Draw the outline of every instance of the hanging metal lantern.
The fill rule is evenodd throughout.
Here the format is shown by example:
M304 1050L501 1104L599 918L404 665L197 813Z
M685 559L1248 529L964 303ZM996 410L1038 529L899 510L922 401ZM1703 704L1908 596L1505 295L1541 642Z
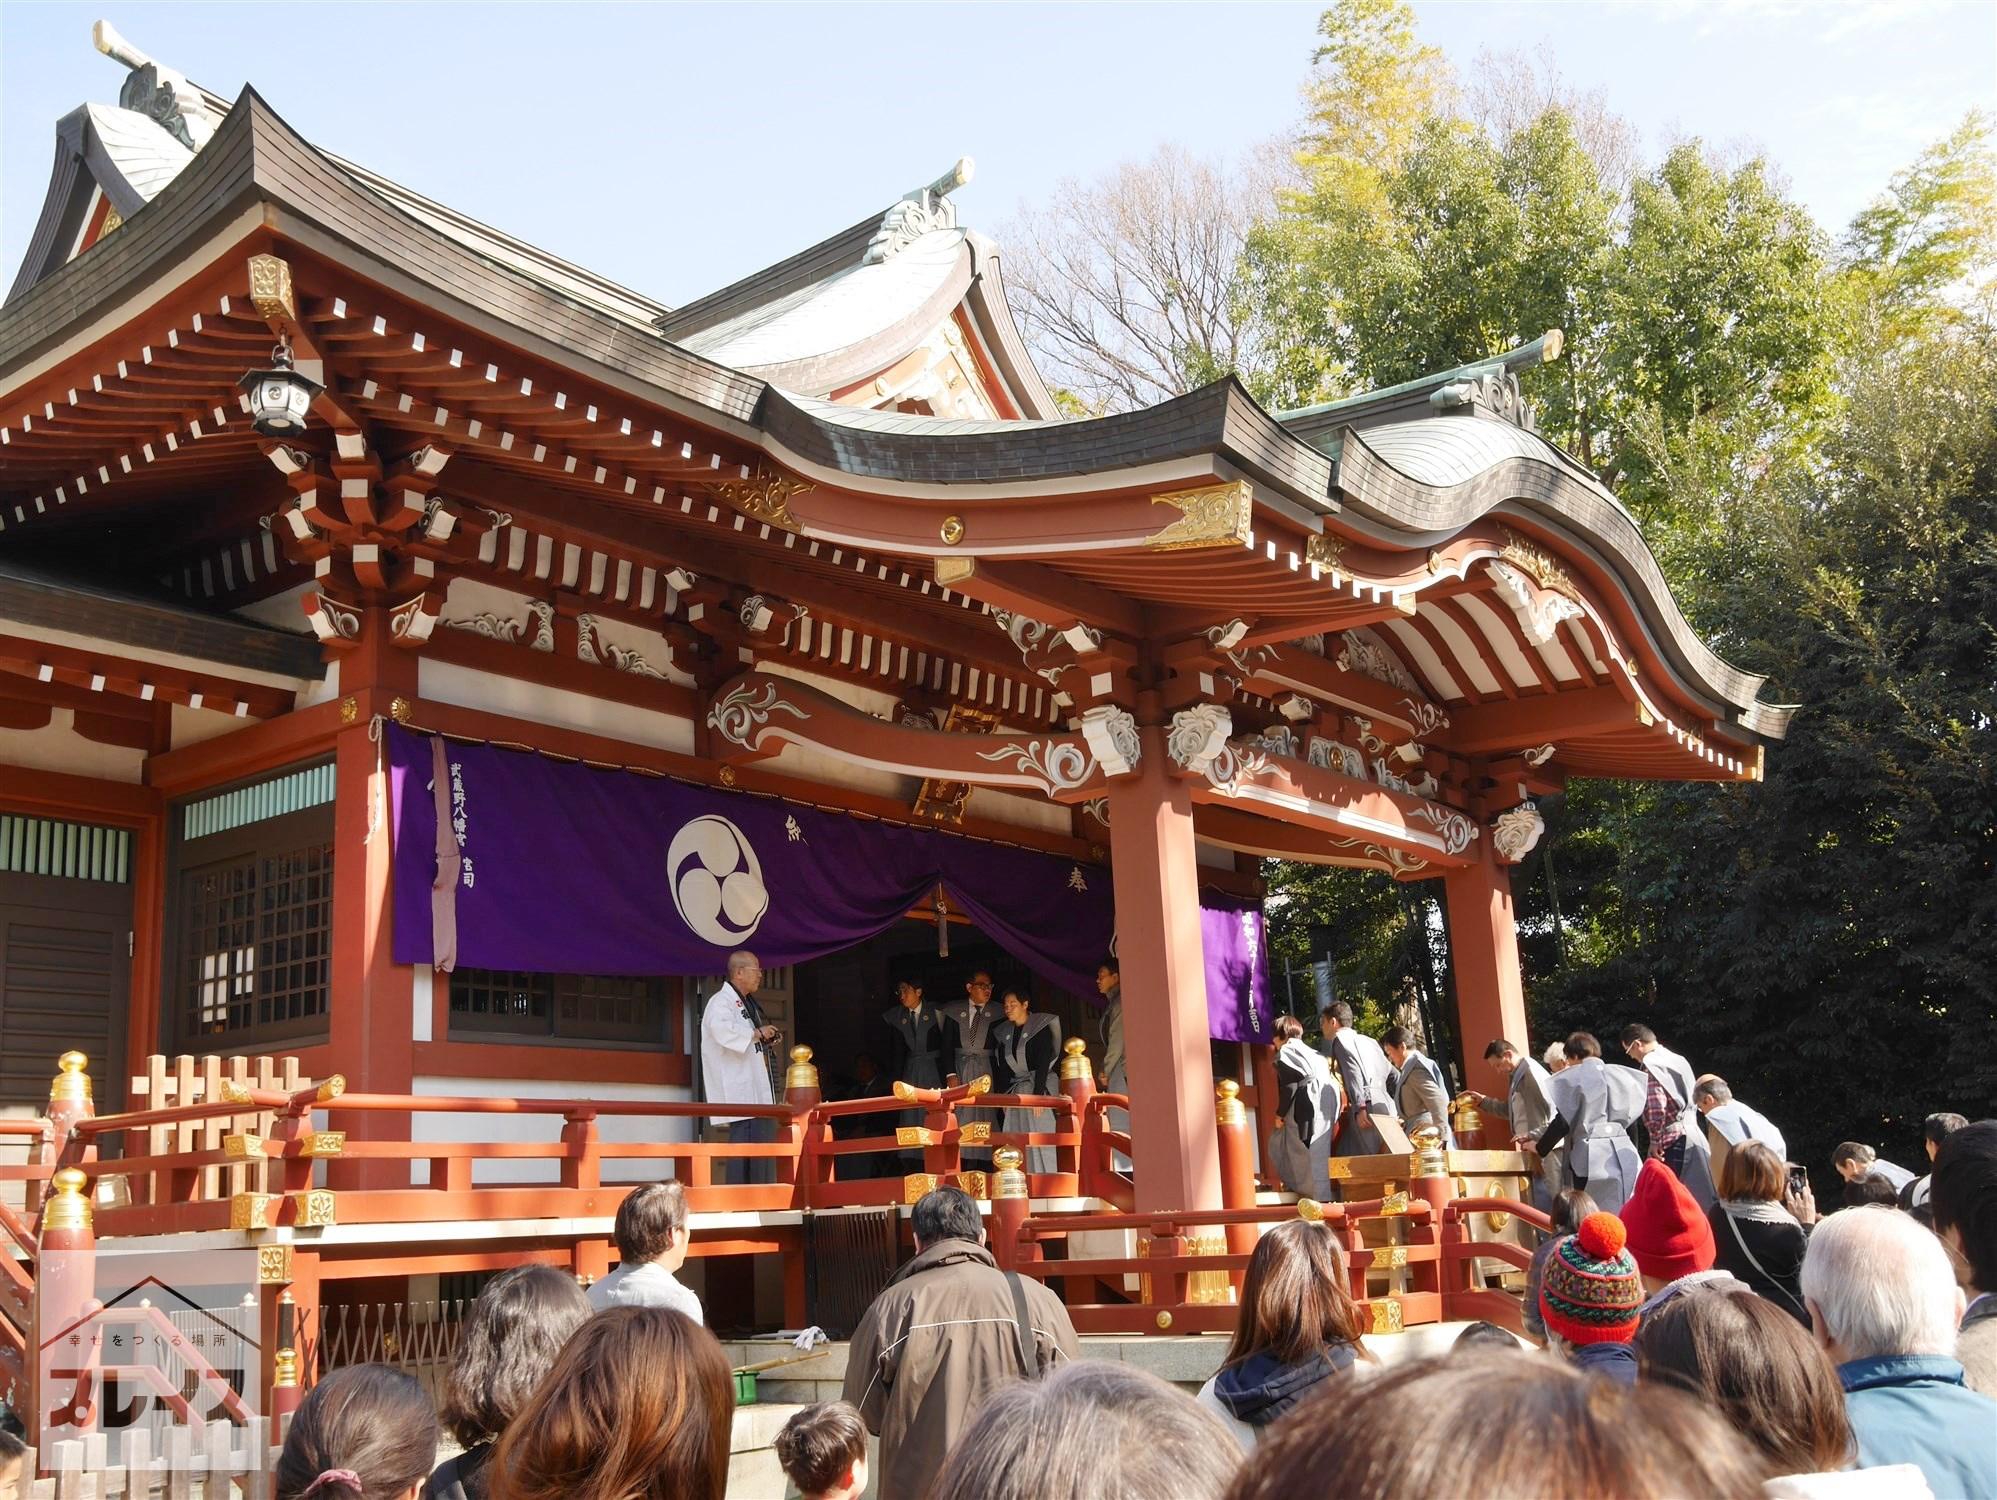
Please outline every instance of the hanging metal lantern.
M273 351L271 368L245 374L238 383L249 400L253 425L260 434L272 437L294 436L305 432L311 404L323 386L294 370L288 344L280 342Z

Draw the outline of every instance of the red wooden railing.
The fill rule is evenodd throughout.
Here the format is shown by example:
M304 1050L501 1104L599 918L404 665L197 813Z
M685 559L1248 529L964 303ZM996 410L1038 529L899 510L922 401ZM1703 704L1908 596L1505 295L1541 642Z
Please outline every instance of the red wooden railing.
M765 1227L695 1230L693 1252L784 1251L788 1316L801 1316L803 1286L795 1211L908 1204L937 1183L954 1182L992 1203L992 1245L1001 1262L1062 1288L1081 1332L1218 1331L1234 1326L1232 1299L1262 1226L1302 1212L1341 1234L1354 1293L1381 1329L1456 1317L1485 1317L1517 1327L1518 1298L1481 1283L1480 1262L1523 1268L1525 1248L1471 1239L1472 1214L1507 1213L1544 1228L1545 1216L1509 1198L1457 1198L1439 1152L1416 1153L1404 1194L1348 1203L1258 1202L1254 1139L1238 1086L1224 1080L1216 1106L1223 1204L1217 1209L1136 1213L1132 1179L1114 1164L1135 1154L1129 1133L1109 1129L1109 1110L1129 1107L1125 1095L1097 1094L1082 1042L1069 1041L1057 1095L995 1096L983 1079L853 1101L823 1102L808 1048L795 1049L784 1103L769 1105L349 1093L338 1076L291 1089L227 1080L195 1101L96 1116L81 1054L64 1055L46 1121L0 1122L0 1134L27 1139L38 1159L0 1173L28 1185L28 1217L0 1208L0 1361L31 1412L34 1319L75 1315L88 1301L88 1288L51 1288L37 1270L58 1202L66 1248L89 1248L99 1238L209 1231L515 1220L571 1223L524 1247L387 1243L323 1254L315 1235L251 1238L280 1252L263 1289L268 1410L282 1414L312 1374L306 1326L316 1327L323 1279L488 1269L532 1259L566 1264L585 1277L608 1268L606 1237L572 1222L609 1220L629 1185L604 1179L606 1170L636 1164L684 1183L690 1209ZM605 1141L604 1121L686 1122L685 1131L717 1113L779 1121L776 1142ZM552 1141L415 1140L417 1118L448 1114L472 1120L524 1116L560 1121ZM553 1163L553 1182L526 1184L480 1180L521 1163ZM1055 1128L1020 1132L994 1128L1007 1108L1043 1111ZM857 1177L851 1163L885 1154L900 1167L919 1151L921 1171ZM772 1162L775 1182L722 1182L728 1163ZM1130 1235L1132 1254L1083 1253L1080 1234ZM1026 1175L1021 1163L1032 1148L1053 1148L1055 1171ZM964 1168L965 1149L991 1150L997 1173ZM1384 1270L1404 1271L1404 1285L1382 1290L1368 1282ZM865 1136L835 1136L833 1124L866 1120ZM1382 1243L1381 1223L1399 1227L1394 1243ZM1076 1198L1108 1209L1061 1207Z

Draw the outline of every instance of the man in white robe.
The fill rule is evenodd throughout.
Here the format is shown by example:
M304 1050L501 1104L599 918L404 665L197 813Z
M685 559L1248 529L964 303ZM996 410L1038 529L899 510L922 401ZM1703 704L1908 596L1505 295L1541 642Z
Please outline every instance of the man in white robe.
M701 1020L701 1060L704 1098L721 1105L767 1105L775 1102L773 1056L783 1040L780 1028L767 1023L753 996L762 979L762 967L753 952L737 951L727 960L727 981L706 1001ZM732 1143L773 1143L778 1139L777 1118L717 1113L710 1117ZM768 1183L776 1181L775 1158L722 1161L719 1181L731 1183Z

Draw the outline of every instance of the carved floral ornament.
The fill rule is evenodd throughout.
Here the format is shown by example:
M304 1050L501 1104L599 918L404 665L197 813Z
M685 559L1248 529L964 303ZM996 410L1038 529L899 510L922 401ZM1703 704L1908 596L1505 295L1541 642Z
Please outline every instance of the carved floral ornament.
M1528 802L1500 814L1492 824L1493 847L1501 864L1514 865L1522 861L1538 843L1545 830L1545 823L1536 806Z
M1531 575L1543 588L1578 599L1579 591L1573 579L1548 551L1537 543L1510 528L1503 528L1504 544L1499 554L1499 560L1512 565Z
M1147 546L1160 551L1244 545L1250 540L1253 521L1252 488L1243 480L1225 484L1154 495L1153 503L1171 506L1181 512L1180 516L1145 540Z
M1563 593L1555 591L1538 592L1520 570L1505 562L1493 559L1487 565L1499 596L1512 609L1528 639L1535 645L1545 645L1553 640L1559 625L1564 621L1580 617L1585 613L1582 606Z
M1016 739L977 754L981 761L1010 764L1016 774L1033 779L1048 796L1060 796L1088 782L1099 769L1106 776L1120 776L1135 770L1141 758L1141 742L1133 715L1111 704L1087 710L1081 718L1082 743L1058 739Z
M741 683L716 700L710 708L707 719L708 726L730 743L752 750L758 747L764 730L775 713L784 713L804 722L811 717L806 711L780 697L776 683L766 681Z
M770 466L759 463L747 478L714 482L709 487L716 496L749 518L794 533L801 532L802 526L788 506L791 499L815 488L812 483Z
M449 628L466 631L493 640L513 644L526 640L530 650L552 653L554 646L554 607L544 601L526 600L526 617L513 619L485 611L462 619L448 619L441 622Z

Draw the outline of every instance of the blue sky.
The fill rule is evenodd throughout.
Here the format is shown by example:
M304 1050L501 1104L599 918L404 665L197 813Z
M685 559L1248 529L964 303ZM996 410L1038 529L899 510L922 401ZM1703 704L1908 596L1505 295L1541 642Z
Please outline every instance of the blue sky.
M0 285L12 280L44 193L57 117L87 100L114 102L122 70L90 47L91 20L107 16L135 45L231 98L247 80L306 137L490 223L669 302L683 302L864 217L969 153L978 177L958 198L969 223L992 227L1069 175L1088 178L1173 139L1204 153L1234 155L1291 127L1313 46L1316 5L619 6L31 4L0 4ZM1482 49L1542 52L1574 86L1606 89L1610 105L1635 123L1650 157L1684 134L1764 149L1822 221L1838 227L1901 165L1973 107L1997 104L1997 5L1924 0L1655 0L1655 4L1420 4L1423 34L1465 69Z

